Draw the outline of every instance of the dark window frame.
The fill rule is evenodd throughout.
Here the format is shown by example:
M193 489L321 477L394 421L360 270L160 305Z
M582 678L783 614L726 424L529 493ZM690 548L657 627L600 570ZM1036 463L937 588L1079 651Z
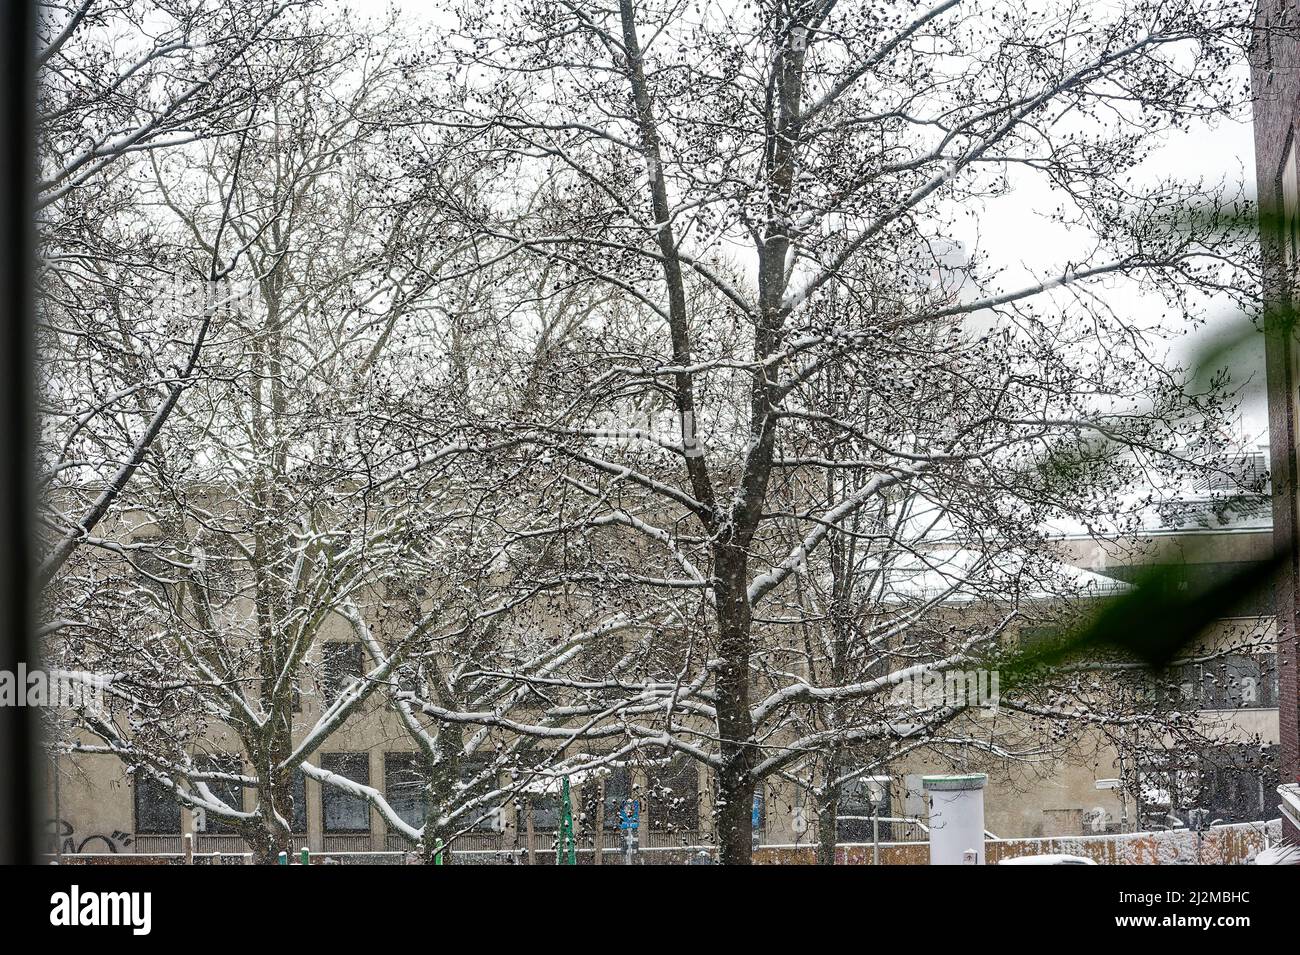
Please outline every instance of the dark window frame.
M172 789L141 769L135 773L133 783L133 808L135 831L137 835L180 835L182 826L181 803ZM175 828L162 828L146 822L142 811L141 799L155 786L159 804L171 803L175 814Z
M649 827L653 832L697 832L700 827L700 776L698 763L690 757L678 755L665 765L650 767L647 793L650 804Z
M319 684L322 708L331 707L347 689L364 676L364 659L361 644L354 640L330 640L321 644L321 666Z
M208 788L216 796L236 811L243 811L243 785L236 783L205 781ZM234 754L209 756L202 758L203 770L212 772L219 771L235 774L241 773L243 768L242 758ZM219 816L206 812L206 823L204 833L210 835L230 835L237 834L237 828L231 823Z
M620 811L625 800L638 798L633 790L631 769L623 765L622 767L611 767L610 771L604 778L604 801L601 825L603 831L619 831Z
M372 829L370 802L363 797L355 796L323 781L320 785L321 823L323 834L353 834L370 833ZM370 782L369 754L365 752L339 752L321 754L321 768L360 784L369 786ZM364 811L365 825L361 827L341 826L330 822L331 804L340 811L345 811L349 808L356 808ZM362 778L349 774L348 761L355 766L364 768L364 773L357 772Z
M386 800L401 820L416 828L423 826L427 815L430 802L427 785L420 768L420 753L413 751L393 751L384 753L384 791ZM417 785L421 788L419 794L399 792L397 788ZM418 812L415 818L408 818L403 809L415 808ZM408 779L395 778L402 774L408 775Z

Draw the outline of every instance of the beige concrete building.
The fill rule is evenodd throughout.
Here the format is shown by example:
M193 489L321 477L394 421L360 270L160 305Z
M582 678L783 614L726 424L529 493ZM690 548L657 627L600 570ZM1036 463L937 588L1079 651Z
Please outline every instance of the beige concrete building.
M1271 818L1278 730L1276 676L1271 653L1272 613L1265 598L1220 623L1206 641L1212 661L1189 665L1178 673L1184 698L1196 706L1216 745L1180 767L1136 766L1122 739L1082 733L1071 742L1071 756L1006 760L975 755L963 769L988 773L985 828L998 838L1061 836ZM185 807L154 783L136 780L113 754L78 754L51 763L47 849L53 853L174 853L183 851L183 834L194 833L196 851L244 852L242 839ZM639 850L646 853L709 844L710 780L692 761L677 758L669 766L621 767L574 780L573 802L581 847L589 853L597 827L610 862L617 858L625 841L619 818L628 799L637 802ZM1061 558L1074 567L1121 582L1151 560L1176 564L1190 583L1265 558L1272 540L1267 518L1241 505L1228 515L1194 501L1185 503L1184 512L1143 534L1141 545L1124 549L1082 538L1061 538ZM376 789L415 826L424 807L411 775L412 742L394 711L376 698L329 739L317 756L320 767ZM841 842L918 841L926 839L927 808L920 777L955 768L920 751L889 767L889 772L849 785L841 801L839 835ZM364 799L298 775L292 828L301 844L318 853L405 851L412 844ZM453 846L459 852L504 854L549 859L560 812L556 786L531 783L476 820ZM789 780L770 779L761 791L754 812L756 842L769 845L808 845L817 839L814 800ZM361 669L360 646L339 620L319 650L339 655L343 676ZM336 687L304 688L301 706L306 727ZM205 753L238 752L236 741L217 736L203 740ZM997 713L978 711L970 719L993 736L1000 732ZM1252 645L1249 653L1221 651L1244 642ZM1172 792L1182 782L1196 789L1195 795Z

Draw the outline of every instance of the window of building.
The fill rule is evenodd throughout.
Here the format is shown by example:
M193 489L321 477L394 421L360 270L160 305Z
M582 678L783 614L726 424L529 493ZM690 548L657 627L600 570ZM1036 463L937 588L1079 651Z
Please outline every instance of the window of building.
M837 815L837 839L843 842L871 842L874 834L873 816L890 816L890 786L887 778L863 776L843 783L840 792ZM880 836L883 841L888 838L887 824L881 824Z
M1187 821L1192 810L1198 808L1201 789L1194 757L1178 754L1152 755L1144 757L1145 768L1138 772L1137 812L1140 828L1166 828L1174 820Z
M1203 754L1200 763L1200 806L1207 814L1206 822L1245 822L1268 819L1276 807L1275 791L1279 784L1278 745L1264 747L1233 744L1217 747Z
M625 767L613 767L604 780L604 803L602 827L608 831L619 830L620 811L625 801L632 799L631 775L630 770Z
M462 786L466 787L461 798L466 801L487 795L495 786L495 775L491 768L493 761L490 757L480 756L462 756L458 763L458 777ZM490 812L491 806L485 803L475 807L471 814L466 814L466 821L473 821L472 830L487 831L492 829L493 820Z
M207 787L215 796L232 809L243 810L243 787L237 782L218 781L208 780ZM239 757L231 755L207 756L198 761L202 770L210 772L222 772L230 774L238 774L243 769ZM234 834L237 828L230 822L215 813L206 813L203 831L212 834Z
M135 800L136 832L143 835L175 835L181 832L181 807L172 789L142 770L138 770L135 775Z
M419 753L385 753L385 796L390 806L402 821L416 828L423 826L427 815L429 800L427 781L421 769Z
M306 790L306 775L299 767L294 772L291 780L293 807L290 823L294 834L306 834L308 830L308 820Z
M328 706L335 702L346 689L363 675L362 648L357 641L330 641L322 644L322 658L320 687L323 705Z
M549 793L530 793L528 807L531 811L535 830L542 832L559 831L562 813L561 804L561 796L559 792Z
M337 786L321 783L322 830L332 833L370 832L370 820L369 803L365 798L347 792ZM328 753L321 756L321 768L357 783L369 785L369 759L367 753Z
M699 770L695 761L686 756L675 756L669 762L652 767L649 773L649 787L647 792L651 829L662 832L693 832L699 828Z
M1229 710L1276 707L1278 698L1278 678L1275 654L1256 654L1252 655L1229 655L1217 660L1184 666L1181 684L1181 697L1207 710Z
M1268 463L1266 453L1259 451L1249 451L1227 462L1223 468L1214 470L1194 480L1193 485L1194 489L1204 491L1234 491L1246 489L1259 491L1263 489L1268 476Z

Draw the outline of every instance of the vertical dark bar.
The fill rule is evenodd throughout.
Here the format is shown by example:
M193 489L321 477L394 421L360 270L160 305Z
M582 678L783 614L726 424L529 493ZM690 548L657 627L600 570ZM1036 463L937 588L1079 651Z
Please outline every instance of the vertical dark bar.
M33 224L31 198L33 178L33 12L30 0L0 0L0 285L0 477L0 668L17 674L19 661L34 665L30 602L32 485L32 320ZM0 863L25 863L34 860L34 794L37 750L35 713L24 706L0 706Z

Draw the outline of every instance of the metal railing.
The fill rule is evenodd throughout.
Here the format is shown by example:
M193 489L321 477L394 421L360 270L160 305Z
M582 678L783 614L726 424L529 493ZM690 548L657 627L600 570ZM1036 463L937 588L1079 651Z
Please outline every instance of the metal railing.
M868 828L867 839L839 839L840 844L859 844L872 842L873 827L878 826L879 842L923 842L929 840L929 828L919 818L911 817L840 815L836 818L841 822L847 821L865 823Z
M137 834L124 849L129 854L180 853L184 852L184 837L180 834ZM193 851L197 853L242 853L248 851L248 846L240 836L229 834L195 833Z
M364 833L323 833L322 838L322 851L327 852L368 852L373 850L374 846L373 833L366 832Z

